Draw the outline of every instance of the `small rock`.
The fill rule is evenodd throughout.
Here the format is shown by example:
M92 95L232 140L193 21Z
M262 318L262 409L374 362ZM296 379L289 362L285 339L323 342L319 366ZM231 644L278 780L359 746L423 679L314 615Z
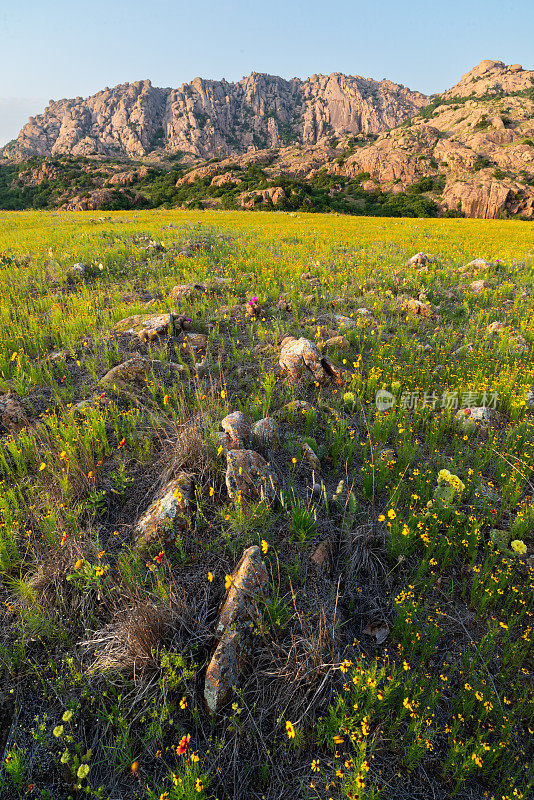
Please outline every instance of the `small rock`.
M470 285L471 290L475 293L480 293L485 290L489 288L489 284L484 280L476 280L478 281L473 281Z
M257 421L252 427L252 436L256 446L270 450L278 450L281 445L281 440L279 427L277 421L272 417L268 416Z
M505 324L499 321L494 321L494 322L489 325L488 325L487 329L488 333L501 333L505 331Z
M312 379L321 384L325 383L329 378L333 378L340 386L343 382L340 374L326 358L322 357L316 345L303 337L298 339L292 336L286 336L281 343L280 364L282 371L288 375L289 379L295 382L304 379Z
M461 272L471 268L480 269L487 269L492 266L491 262L488 262L483 259L479 258L473 260L467 264L459 270Z
M281 294L277 303L276 306L279 310L284 311L292 311L292 301L290 296L286 294Z
M209 371L208 366L205 360L200 361L202 362L197 363L195 368L196 374L198 378L203 378L207 376Z
M306 401L298 400L293 400L284 405L276 414L284 418L289 418L296 414L303 414L317 412L317 410L313 405Z
M349 346L349 342L342 335L338 335L330 338L325 341L323 350L342 349L347 349Z
M67 275L67 283L72 284L79 283L83 281L85 277L86 273L86 267L83 263L79 262L70 266L67 270L66 277Z
M310 557L310 561L318 572L327 575L329 575L331 571L331 545L330 540L327 539L319 543L319 544L313 553Z
M15 392L9 392L0 396L0 433L13 432L18 432L30 424L20 398Z
M337 326L341 328L352 328L356 326L357 322L353 318L341 315L332 315L332 322Z
M177 536L181 536L188 531L192 512L194 485L192 477L182 472L178 477L166 485L159 493L156 499L147 510L139 519L135 527L135 534L138 546L143 549L156 542L163 544L169 544L174 542Z
M64 350L58 351L53 351L46 356L42 359L42 363L56 363L72 361L74 360L74 356L70 351Z
M313 450L308 444L307 442L300 442L303 458L305 459L312 470L319 476L321 472L321 463L319 459Z
M430 303L425 303L412 298L405 301L401 306L401 310L425 317L432 317L432 309Z
M195 356L205 355L207 350L208 340L208 336L202 333L188 332L186 334L184 342L185 346L185 351Z
M278 484L278 480L267 461L255 451L244 449L234 449L227 452L227 461L226 482L229 498L234 499L240 496L252 500L265 497L271 500L275 497Z
M453 350L453 355L457 355L463 353L468 353L473 351L473 345L472 343L468 343L461 346L454 351Z
M115 331L123 333L137 334L142 341L145 342L156 339L160 336L173 332L173 315L169 314L155 315L157 316L143 315L134 315L118 321L113 327Z
M151 368L151 362L139 354L114 367L110 370L101 378L100 383L103 386L117 385L122 386L129 383L144 381Z
M176 300L186 299L195 295L200 295L203 291L203 287L198 284L185 284L174 286L170 294L171 299Z
M429 257L424 252L419 252L410 258L405 262L405 266L425 265L429 262Z
M480 407L471 407L458 410L455 417L466 432L473 432L477 430L486 431L492 422L496 422L497 415L493 410L485 406Z
M228 451L233 450L244 450L249 442L250 436L250 424L248 420L241 411L236 411L226 416L221 422L221 426L226 435L226 448Z

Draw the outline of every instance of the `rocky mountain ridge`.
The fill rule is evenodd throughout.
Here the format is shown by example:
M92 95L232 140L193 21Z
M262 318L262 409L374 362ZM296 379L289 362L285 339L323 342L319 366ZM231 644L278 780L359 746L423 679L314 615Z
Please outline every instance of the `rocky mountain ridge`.
M14 142L7 144L2 153L3 159L18 160L37 155L50 156L64 154L79 156L97 155L140 158L154 151L206 158L234 155L267 147L279 147L292 142L315 144L326 136L362 133L378 133L402 122L427 104L429 97L387 80L379 81L337 73L327 76L315 75L305 80L296 79L286 80L276 76L254 73L236 83L197 78L177 89L157 89L147 80L106 89L88 98L51 101L43 113L30 119Z
M67 210L125 207L147 204L213 208L260 208L334 210L345 213L441 214L493 218L512 215L534 220L534 71L487 59L465 74L452 89L428 98L399 85L336 74L328 76L315 75L305 81L254 74L235 84L197 79L177 90L156 89L147 81L104 90L88 100L58 101L23 128L18 138L0 153L0 164L19 165L17 184L21 188L58 185L52 203ZM57 158L79 159L68 185L69 164L57 164Z

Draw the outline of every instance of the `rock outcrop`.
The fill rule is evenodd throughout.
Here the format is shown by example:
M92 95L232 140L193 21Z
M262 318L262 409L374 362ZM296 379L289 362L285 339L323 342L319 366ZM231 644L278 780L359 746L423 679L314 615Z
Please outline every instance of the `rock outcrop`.
M162 150L170 154L180 152L207 158L230 155L270 147L280 147L293 141L311 145L331 135L380 132L400 123L426 105L428 97L387 80L380 81L335 73L328 76L314 75L304 81L296 78L289 80L264 74L253 73L236 83L196 78L176 89L153 87L149 79L105 89L90 97L51 101L42 114L31 118L21 131L16 141L4 149L4 156L17 160L37 155L53 156L58 154L142 157L155 150ZM129 182L127 171L113 182Z

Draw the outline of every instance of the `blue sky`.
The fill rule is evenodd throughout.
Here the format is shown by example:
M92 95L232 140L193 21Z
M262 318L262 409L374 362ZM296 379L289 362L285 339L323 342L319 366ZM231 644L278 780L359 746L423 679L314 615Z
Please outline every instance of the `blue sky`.
M89 95L104 87L148 77L155 86L177 86L197 76L234 81L253 71L303 78L315 73L342 72L380 79L385 77L427 93L440 92L456 82L462 74L486 57L534 68L534 0L428 0L366 0L318 1L270 0L266 2L239 0L171 0L92 0L88 4L71 0L27 0L23 3L0 2L0 145L15 136L30 114L38 114L51 99Z

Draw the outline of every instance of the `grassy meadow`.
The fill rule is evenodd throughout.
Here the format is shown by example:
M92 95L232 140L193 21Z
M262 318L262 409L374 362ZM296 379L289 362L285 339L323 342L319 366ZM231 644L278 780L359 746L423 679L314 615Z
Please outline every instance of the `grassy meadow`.
M534 592L534 389L534 228L527 222L460 219L393 219L297 213L143 211L78 214L0 211L0 798L206 799L407 800L513 800L534 796L534 670L532 639ZM269 592L255 602L250 651L232 697L219 715L211 716L204 705L204 675L213 650L217 617L243 549L260 544L269 579ZM279 420L283 443L270 462L280 481L276 500L230 500L225 484L226 458L218 435L221 418L240 409L252 423L271 414ZM186 534L148 554L135 545L134 525L165 483L183 470L195 476L195 503ZM112 330L115 323L134 314L151 315L182 312L209 338L202 371L179 335L148 341ZM286 333L310 339L343 372L344 384L290 383L279 369L280 344ZM143 386L102 388L101 377L137 352L154 365ZM5 395L17 398L28 422L13 431L3 415ZM172 300L173 286L206 284L187 298ZM435 257L422 267L404 265L418 251ZM489 407L479 424L461 409ZM85 264L83 281L68 276L70 265ZM376 408L379 390L389 393L390 408ZM312 470L304 445L318 457L322 469ZM474 258L490 262L461 271Z

